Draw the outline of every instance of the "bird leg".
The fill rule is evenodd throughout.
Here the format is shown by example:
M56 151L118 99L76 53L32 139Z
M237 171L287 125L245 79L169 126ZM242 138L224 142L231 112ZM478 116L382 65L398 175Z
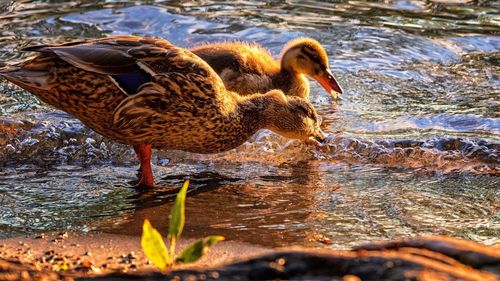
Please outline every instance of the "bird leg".
M154 181L151 166L151 156L152 150L150 144L140 144L133 146L134 150L135 151L140 162L140 168L138 174L139 181L136 187L139 188L154 188Z

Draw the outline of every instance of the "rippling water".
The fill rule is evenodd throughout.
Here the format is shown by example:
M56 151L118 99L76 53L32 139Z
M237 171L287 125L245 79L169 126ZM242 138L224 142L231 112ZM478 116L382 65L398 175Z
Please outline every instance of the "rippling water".
M58 43L77 39L128 34L162 37L184 47L224 40L243 40L259 42L277 55L286 41L301 36L315 37L326 47L334 73L346 91L342 101L335 103L313 82L311 100L324 119L323 128L334 137L330 145L320 149L263 132L233 151L215 155L199 155L180 152L157 152L155 158L155 173L166 187L147 193L139 193L128 187L137 167L131 149L100 137L66 114L48 107L26 92L0 80L0 237L60 229L140 234L143 219L148 218L165 231L167 215L174 195L184 178L192 178L192 187L187 204L187 235L223 234L229 239L272 246L296 244L317 246L319 241L331 240L334 247L344 247L370 240L425 234L445 234L490 243L500 242L500 78L500 5L494 1L402 1L142 1L128 2L106 1L23 1L0 4L0 65L19 61L30 55L18 51L22 46L41 43Z

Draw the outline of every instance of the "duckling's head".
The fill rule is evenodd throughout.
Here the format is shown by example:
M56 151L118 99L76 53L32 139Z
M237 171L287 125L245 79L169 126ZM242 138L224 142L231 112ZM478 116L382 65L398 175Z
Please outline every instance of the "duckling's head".
M320 128L321 121L311 103L305 99L293 96L285 96L281 90L272 90L265 94L266 98L265 102L264 117L266 121L266 128L285 137L307 141L308 140L313 140L321 143L325 141L327 137Z
M306 75L314 79L334 98L338 98L338 94L342 94L342 89L334 77L330 70L326 52L319 42L310 38L300 38L290 41L284 48L281 57L281 69L287 71Z

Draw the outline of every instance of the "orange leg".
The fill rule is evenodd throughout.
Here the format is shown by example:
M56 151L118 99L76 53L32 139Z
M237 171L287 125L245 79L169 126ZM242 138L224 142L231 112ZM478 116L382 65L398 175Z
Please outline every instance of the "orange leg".
M139 145L134 145L134 150L136 153L140 162L140 169L138 174L139 180L137 187L140 188L154 188L154 181L151 166L151 154L152 152L151 145L147 144L141 144Z

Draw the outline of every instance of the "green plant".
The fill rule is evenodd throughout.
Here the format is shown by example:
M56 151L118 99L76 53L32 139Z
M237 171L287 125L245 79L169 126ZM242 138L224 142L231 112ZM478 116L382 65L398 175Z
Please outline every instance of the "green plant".
M155 266L161 270L172 267L176 263L191 263L195 262L203 256L208 250L212 246L225 239L221 236L209 236L196 241L185 249L176 257L175 252L176 243L179 239L182 233L185 222L185 204L187 189L189 185L189 180L186 180L176 197L174 205L171 210L169 218L169 227L167 237L169 248L167 249L162 236L151 224L147 219L144 221L141 242L142 248L146 256Z

